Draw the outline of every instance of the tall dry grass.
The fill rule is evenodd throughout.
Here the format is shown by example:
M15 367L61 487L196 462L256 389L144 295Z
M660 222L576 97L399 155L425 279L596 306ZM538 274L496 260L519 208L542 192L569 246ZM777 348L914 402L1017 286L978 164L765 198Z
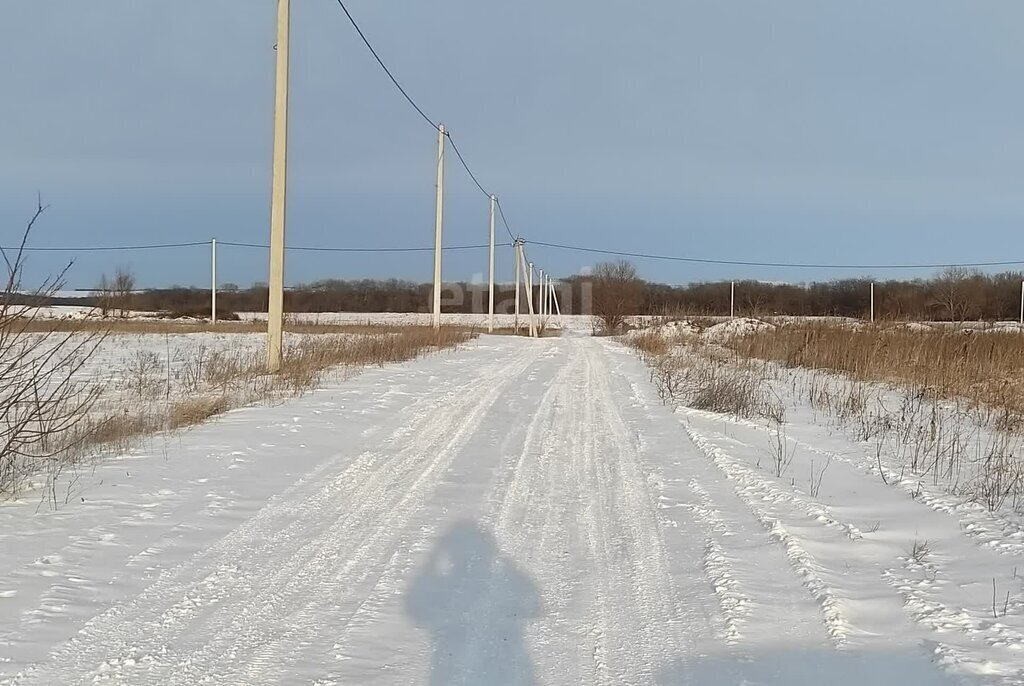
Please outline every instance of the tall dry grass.
M61 453L61 469L69 468L88 456L130 449L148 435L190 427L235 407L293 397L317 386L329 374L413 359L433 351L454 348L474 335L466 330L446 326L436 331L430 327L409 326L401 327L356 327L363 333L342 335L311 335L285 346L282 368L277 374L267 374L263 352L223 350L210 351L198 341L188 358L171 370L170 362L154 350L141 350L125 364L117 390L91 386L92 410L73 424L47 434L47 440L65 447ZM35 469L22 469L8 485L0 480L0 498L14 496L41 474L45 479L45 496L55 506L59 504L56 484L60 471L42 473L47 462L37 460ZM80 379L75 382L88 389L90 379ZM106 340L115 345L116 335Z
M783 476L793 458L786 440L786 401L811 408L815 415L872 447L876 473L888 484L901 483L916 497L927 481L945 491L979 503L994 512L1005 507L1024 513L1024 398L1018 391L1024 378L1024 335L1005 333L968 333L956 329L937 330L887 326L853 329L848 326L799 323L762 330L725 341L724 345L707 343L699 339L671 340L662 331L634 332L627 340L651 367L652 380L664 400L705 410L767 420L773 443L770 451L773 474ZM809 492L817 491L812 471Z
M842 326L804 323L788 325L735 338L728 342L729 347L745 356L779 363L791 367L802 367L840 372L856 380L896 384L928 399L958 398L966 400L978 409L996 411L1000 428L1010 430L1024 429L1024 335L1012 333L976 333L954 328L930 330L904 327L868 326L856 329Z

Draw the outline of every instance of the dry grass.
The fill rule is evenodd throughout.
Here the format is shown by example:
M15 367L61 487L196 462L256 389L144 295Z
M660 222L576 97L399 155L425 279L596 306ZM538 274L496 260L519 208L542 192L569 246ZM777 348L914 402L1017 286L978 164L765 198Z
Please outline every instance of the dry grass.
M121 372L122 383L109 399L100 387L94 411L59 435L46 438L63 446L58 470L44 455L18 471L21 482L27 482L40 472L46 472L46 498L58 505L55 483L60 471L91 455L130 449L146 436L165 431L172 431L195 425L232 408L254 403L277 401L300 394L318 385L326 375L345 369L353 369L409 360L436 350L454 348L474 335L460 328L444 327L437 331L428 326L372 327L345 327L345 335L308 336L286 345L281 372L268 375L263 353L246 349L209 352L201 343L189 350L189 357L172 373L167 361L154 351L144 350L128 360ZM7 494L17 496L17 488L7 488ZM355 328L361 335L352 335Z
M651 378L663 400L706 411L730 414L746 418L760 418L783 422L786 408L771 393L766 365L747 359L740 359L736 355L693 339L681 344L655 332L641 331L626 339L627 344L634 348L652 369Z
M733 339L728 346L746 356L780 363L787 366L829 370L844 373L854 380L892 383L930 399L958 398L966 400L977 408L988 408L998 413L999 428L1010 430L1024 429L1024 394L1020 390L1024 381L1024 336L1010 333L969 333L956 329L920 330L897 327L866 327L858 329L832 325L810 324L793 324Z
M769 421L771 471L780 478L793 460L785 436L786 409L783 398L801 401L831 424L870 446L876 472L888 484L902 483L916 498L926 481L997 512L1005 507L1024 513L1024 395L1018 391L1024 378L1024 336L1007 333L969 333L954 329L935 330L888 326L854 329L848 326L798 323L737 337L717 346L693 340L680 343L656 334L634 333L628 340L652 367L652 378L664 399L687 406ZM817 489L812 465L811 490Z
M281 370L275 374L267 374L263 353L243 353L217 352L207 355L202 348L197 348L193 358L182 366L182 375L188 377L183 388L185 397L168 397L164 407L154 413L152 406L152 390L162 385L160 365L143 365L130 387L138 389L138 406L109 416L97 424L88 442L94 445L110 442L120 445L129 437L167 429L176 429L199 423L230 408L254 402L270 401L297 395L318 385L325 375L340 368L359 368L409 360L432 351L454 347L470 338L471 334L459 329L443 327L436 331L430 327L377 327L372 333L355 336L310 336L285 348Z

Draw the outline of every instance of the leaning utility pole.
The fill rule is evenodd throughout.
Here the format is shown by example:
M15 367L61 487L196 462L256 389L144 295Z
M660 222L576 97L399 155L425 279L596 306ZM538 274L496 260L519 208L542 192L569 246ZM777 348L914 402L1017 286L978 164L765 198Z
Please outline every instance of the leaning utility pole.
M441 319L441 294L442 250L443 200L445 137L445 126L441 123L438 127L438 149L436 201L435 242L434 267L433 302L433 327L439 330Z
M534 303L532 295L532 275L533 267L532 263L527 264L523 248L523 244L519 242L518 249L518 254L525 287L526 301L529 315L528 324L528 328L530 337L536 337L537 333L534 317Z
M269 372L278 372L282 363L283 326L284 247L285 241L287 157L287 135L290 19L290 0L278 0L276 84L271 222L267 352L267 367Z
M494 268L495 232L495 212L496 196L490 195L489 254L489 302L488 333L493 333L494 327L494 309L495 295L494 291L495 287Z
M538 285L539 283L538 291L537 312L542 326L543 326L545 313L544 308L544 304L543 293L545 280L545 274L543 269L539 269L538 274Z

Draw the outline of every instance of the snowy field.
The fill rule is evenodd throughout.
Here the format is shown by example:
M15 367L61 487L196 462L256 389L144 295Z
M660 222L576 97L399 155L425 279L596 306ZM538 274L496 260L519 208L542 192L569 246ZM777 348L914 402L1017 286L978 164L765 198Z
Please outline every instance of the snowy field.
M780 478L769 466L776 435L771 424L663 404L645 364L617 341L578 336L537 340L486 336L461 349L359 374L278 406L236 409L159 447L103 462L76 483L76 498L57 511L37 510L35 501L0 505L0 684L257 684L841 684L1024 684L1024 532L1012 518L951 496L938 486L880 478L874 447L806 405L796 390L785 396L788 469ZM780 376L778 392L798 385Z
M431 313L390 313L323 312L319 313L286 313L287 321L316 324L368 325L404 326L409 325L432 325ZM890 325L908 327L926 327L926 330L954 327L961 330L976 332L999 332L1024 333L1024 325L1014 321L992 322L967 322L901 322ZM778 315L759 318L778 325L810 321L855 327L867 325L864 320L843 317ZM592 315L552 315L547 318L552 327L575 333L592 333L597 322ZM75 306L56 306L36 309L41 318L80 319L100 318L95 308ZM443 313L441 323L482 329L487 326L488 314ZM662 321L663 317L640 315L626 318L632 327L643 327ZM496 314L495 325L500 328L511 328L516 323L513 315ZM238 316L244 321L266 321L266 312L239 312ZM133 318L157 318L159 313L145 312L132 312L128 315ZM711 322L727 322L731 318L723 316L706 316L698 319ZM525 313L519 317L521 326L525 324L526 317ZM741 321L757 321L738 316Z

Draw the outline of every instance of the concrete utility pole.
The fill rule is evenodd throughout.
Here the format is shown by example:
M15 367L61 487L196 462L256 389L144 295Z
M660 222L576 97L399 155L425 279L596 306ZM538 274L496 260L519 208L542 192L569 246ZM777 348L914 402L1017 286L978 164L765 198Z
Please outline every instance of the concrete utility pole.
M526 280L526 291L527 303L529 311L529 332L531 337L537 337L537 324L535 320L535 302L533 298L534 266L532 262L524 266L524 272Z
M267 366L269 372L275 372L280 369L282 362L283 328L284 246L285 242L288 112L289 49L290 27L290 0L278 0L276 83L272 198L271 217L270 260L268 317Z
M521 265L523 260L522 249L522 239L517 237L514 243L515 278L514 315L514 332L518 335L519 328L520 302L521 280Z
M217 291L217 257L216 240L214 237L211 241L211 324L217 324L217 311L216 307Z
M488 332L493 334L494 326L495 281L494 262L495 240L495 214L496 196L490 195L489 230L489 301Z
M553 284L551 287L551 299L555 309L558 318L559 328L564 330L564 325L556 290Z
M870 285L870 320L873 324L875 320L875 286L873 282Z
M730 318L735 318L735 281L731 281L731 286L730 312Z
M543 269L539 269L538 274L538 314L542 327L544 324L545 311L544 298L545 276Z
M438 149L436 201L435 242L433 300L433 327L439 330L441 319L442 239L443 215L443 195L444 173L445 139L445 126L441 123L438 127Z

